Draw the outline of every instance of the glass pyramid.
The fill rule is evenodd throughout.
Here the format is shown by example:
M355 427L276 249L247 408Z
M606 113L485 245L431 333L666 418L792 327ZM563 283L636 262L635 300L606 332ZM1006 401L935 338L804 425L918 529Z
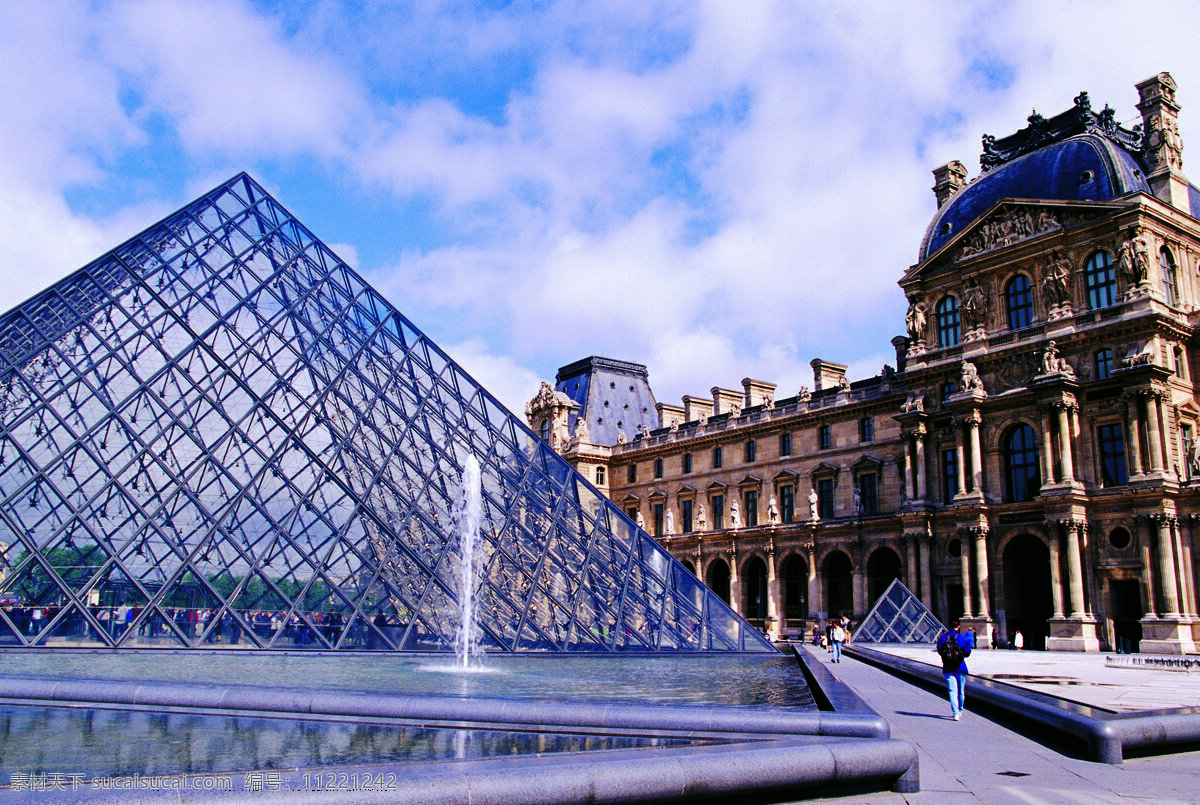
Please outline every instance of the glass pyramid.
M456 500L465 462L472 454L482 467L482 558L476 590L483 648L495 651L774 651L773 647L604 498L245 174L241 174L0 318L0 645L375 650L450 650L458 623Z
M855 643L932 643L945 628L924 605L899 579L895 579L875 604L852 636Z

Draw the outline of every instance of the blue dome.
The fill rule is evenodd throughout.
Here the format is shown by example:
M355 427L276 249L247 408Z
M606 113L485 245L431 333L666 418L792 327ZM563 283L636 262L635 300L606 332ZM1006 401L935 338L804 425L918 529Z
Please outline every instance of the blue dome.
M981 175L961 189L938 211L927 230L921 246L919 259L923 261L960 233L996 202L1005 198L1084 201L1107 201L1138 192L1151 193L1142 168L1134 156L1111 140L1092 134L1081 134L1036 150L997 167ZM1198 201L1193 193L1193 215Z

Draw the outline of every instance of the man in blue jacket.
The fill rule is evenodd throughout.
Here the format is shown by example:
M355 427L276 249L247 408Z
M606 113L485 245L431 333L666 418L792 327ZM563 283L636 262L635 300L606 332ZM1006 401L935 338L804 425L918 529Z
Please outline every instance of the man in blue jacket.
M949 631L943 631L937 642L937 651L940 657L948 690L952 716L955 721L960 720L964 706L966 680L968 673L966 659L975 647L973 633L960 631L959 621L953 620Z

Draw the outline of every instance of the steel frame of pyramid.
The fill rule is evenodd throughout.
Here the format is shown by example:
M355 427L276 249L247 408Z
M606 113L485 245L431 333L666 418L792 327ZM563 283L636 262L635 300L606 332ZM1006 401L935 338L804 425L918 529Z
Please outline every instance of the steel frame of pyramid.
M448 650L457 624L455 498L465 459L472 453L482 465L484 509L480 641L490 651L774 651L773 647L534 435L246 175L241 174L0 318L0 647L84 646L270 649Z
M855 630L853 640L857 643L931 643L945 628L921 601L898 579L894 579L884 593L877 601Z

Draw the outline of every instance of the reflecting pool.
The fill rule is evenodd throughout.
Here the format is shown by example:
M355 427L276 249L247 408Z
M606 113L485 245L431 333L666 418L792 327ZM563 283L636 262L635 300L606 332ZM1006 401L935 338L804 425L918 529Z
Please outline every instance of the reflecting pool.
M796 661L784 655L652 655L605 656L559 655L535 656L490 655L484 659L484 671L455 671L452 656L266 654L258 653L172 653L115 651L5 652L5 672L10 675L221 684L241 684L418 695L425 694L494 697L554 701L788 707L817 709Z
M556 753L698 745L705 742L677 738L581 735L363 724L336 721L222 716L82 708L0 705L0 785L9 785L14 774L41 774L82 775L83 780L104 777L193 774L399 763Z

